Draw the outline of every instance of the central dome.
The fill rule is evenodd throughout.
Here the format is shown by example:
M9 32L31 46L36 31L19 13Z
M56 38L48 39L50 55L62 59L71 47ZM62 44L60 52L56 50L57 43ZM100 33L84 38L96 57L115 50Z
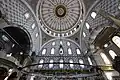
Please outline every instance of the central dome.
M65 32L68 33L71 31L73 32L72 29L73 31L75 27L78 26L79 23L82 15L82 4L80 0L39 0L37 7L38 7L37 10L39 19L41 22L43 26L44 24L44 32L47 29L49 31L56 33L64 32L65 34Z

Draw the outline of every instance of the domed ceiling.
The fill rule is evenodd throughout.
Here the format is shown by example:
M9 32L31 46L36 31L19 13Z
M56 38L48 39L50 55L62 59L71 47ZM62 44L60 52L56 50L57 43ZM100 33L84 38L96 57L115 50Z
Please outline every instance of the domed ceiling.
M39 0L37 7L37 15L39 18L40 22L42 26L42 29L49 34L55 36L60 36L60 35L62 31L62 36L67 36L72 34L78 30L76 29L79 29L80 20L82 17L82 8L83 6L80 0Z

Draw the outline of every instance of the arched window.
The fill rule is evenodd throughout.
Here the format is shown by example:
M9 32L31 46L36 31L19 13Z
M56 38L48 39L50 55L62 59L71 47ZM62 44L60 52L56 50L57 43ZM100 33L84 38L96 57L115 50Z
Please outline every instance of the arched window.
M63 60L61 58L59 67L62 68L63 68Z
M112 39L112 40L120 49L120 37L118 36L114 36Z
M16 44L12 44L12 49L15 45Z
M90 65L92 65L92 61L91 61L90 57L88 57L88 61Z
M78 49L76 49L77 54L81 54L80 50Z
M54 54L55 49L53 47L51 50L51 54Z
M105 44L104 47L108 47L108 44Z
M107 57L104 53L100 53L100 54L102 58L106 65L107 64L111 64L111 63Z
M61 54L65 53L63 51L63 48L60 48L59 53Z
M53 42L52 45L55 46L55 42Z
M92 18L95 18L97 14L94 12L92 12L91 15Z
M28 12L24 14L24 15L26 19L30 18L30 14Z
M51 31L48 32L51 34Z
M82 22L83 22L83 20L79 20Z
M79 59L79 63L82 64L84 63L82 59ZM84 65L80 65L80 67L84 68Z
M114 60L115 56L117 56L115 52L113 50L109 50L109 53Z
M30 78L30 80L34 80L35 76L33 74Z
M74 32L70 31L70 35L71 34Z
M38 62L41 64L37 67L40 68L44 67L43 66L42 62L43 64L44 62L44 60L42 59Z
M71 48L68 48L68 54L70 54L71 56L72 52Z
M49 29L45 28L46 31Z
M20 52L20 55L23 55L23 52Z
M70 64L70 68L73 68L75 66L71 63L73 63L73 60L71 58L69 61Z
M74 32L75 31L78 29L74 28Z
M67 42L67 45L70 46L70 42Z
M54 60L50 60L49 68L53 68L53 63L52 65L53 61Z
M86 28L89 29L90 27L90 26L87 22L86 24Z
M35 27L35 23L33 23L31 27L32 27L33 30Z
M42 51L42 55L46 54L46 49L43 49Z
M66 36L68 36L68 33L66 33Z
M35 38L37 38L39 34L37 32L35 36L37 37Z
M86 37L86 33L84 32L83 31L83 36Z
M64 42L60 41L60 44L63 45L63 43Z
M2 39L5 41L9 41L9 39L4 35L2 35Z

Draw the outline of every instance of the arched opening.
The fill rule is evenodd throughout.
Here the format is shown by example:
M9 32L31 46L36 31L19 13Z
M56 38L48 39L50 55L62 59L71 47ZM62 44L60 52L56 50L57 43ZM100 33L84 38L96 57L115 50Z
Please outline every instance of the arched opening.
M120 48L120 42L119 44L120 40L120 37L118 36L114 36L112 39L112 40L115 44L116 46Z
M14 48L12 48L12 53L16 53L20 51L21 52L22 51L24 53L29 53L31 46L31 42L30 37L26 31L20 28L11 26L9 27L7 27L3 28L3 30L12 43L15 44Z
M109 53L112 58L115 59L115 55L116 57L117 55L113 50L109 50Z
M48 50L44 49L42 51L42 55L46 54L46 51Z
M51 54L54 54L55 50L53 47L51 50Z
M68 54L70 54L71 56L72 52L71 48L68 48Z

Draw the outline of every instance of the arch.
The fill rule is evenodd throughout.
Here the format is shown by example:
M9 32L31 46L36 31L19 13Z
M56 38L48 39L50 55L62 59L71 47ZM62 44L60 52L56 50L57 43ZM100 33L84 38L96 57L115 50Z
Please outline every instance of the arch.
M43 49L42 51L42 55L46 54L47 49Z
M72 53L72 52L71 48L68 48L68 54L71 55Z
M90 57L88 57L88 61L91 66L93 64Z
M95 19L97 14L96 12L92 12L91 15L92 18Z
M81 54L80 49L77 48L76 50L77 54Z
M54 54L55 52L55 48L52 48L51 50L51 54Z
M67 45L70 46L70 42L67 42Z
M25 53L29 53L32 46L31 40L32 41L30 36L26 30L27 29L22 28L24 29L18 27L12 26L10 26L8 27L3 28L3 30L5 33L8 38L9 36L9 39L11 39L13 43L17 44L23 51ZM5 39L6 39L4 36L2 37Z
M115 56L117 56L115 52L113 50L109 50L110 57L111 56L114 60Z
M112 39L112 40L115 44L116 46L120 48L120 37L118 36L114 36Z
M84 24L86 24L86 28L89 29L90 27L91 26L87 23Z

